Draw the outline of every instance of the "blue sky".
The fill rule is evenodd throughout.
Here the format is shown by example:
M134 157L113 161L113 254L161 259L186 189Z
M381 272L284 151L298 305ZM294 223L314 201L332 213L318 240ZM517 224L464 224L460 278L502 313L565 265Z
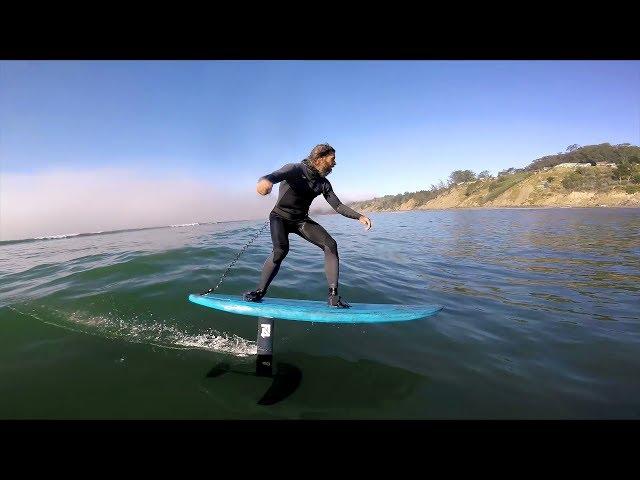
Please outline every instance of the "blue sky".
M343 201L424 189L458 169L498 171L512 166L521 167L541 156L563 151L569 144L625 143L640 144L640 61L80 61L4 61L0 63L0 185L14 193L0 204L5 218L20 197L16 185L38 184L44 177L70 180L64 188L92 178L108 179L111 171L114 184L120 179L161 182L175 178L242 197L255 195L255 179L287 163L301 160L315 144L326 141L337 149L337 166L329 178ZM264 200L258 210L232 212L238 218L258 218L273 198ZM172 202L180 202L180 192L172 192ZM105 183L101 196L108 196L109 188ZM185 211L184 221L194 221ZM114 227L121 227L114 213Z

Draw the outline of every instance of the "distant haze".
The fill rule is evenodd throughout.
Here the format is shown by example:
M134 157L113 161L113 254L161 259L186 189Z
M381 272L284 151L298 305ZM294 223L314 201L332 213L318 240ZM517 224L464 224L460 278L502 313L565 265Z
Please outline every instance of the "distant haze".
M40 236L90 232L202 222L266 218L277 198L277 184L269 196L261 197L256 193L254 181L232 189L226 187L224 179L196 179L178 173L149 176L148 172L124 169L99 169L88 171L56 171L26 174L1 174L0 179L0 240L13 240ZM371 198L372 194L365 194L355 196L341 195L343 201ZM320 196L311 207L325 210L330 207Z

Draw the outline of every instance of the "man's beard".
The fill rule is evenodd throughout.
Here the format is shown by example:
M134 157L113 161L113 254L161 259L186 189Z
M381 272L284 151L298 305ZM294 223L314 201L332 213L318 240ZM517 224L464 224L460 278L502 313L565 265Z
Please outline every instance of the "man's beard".
M332 169L332 168L327 169L329 170L323 171L319 171L319 173L321 177L325 177L331 173Z

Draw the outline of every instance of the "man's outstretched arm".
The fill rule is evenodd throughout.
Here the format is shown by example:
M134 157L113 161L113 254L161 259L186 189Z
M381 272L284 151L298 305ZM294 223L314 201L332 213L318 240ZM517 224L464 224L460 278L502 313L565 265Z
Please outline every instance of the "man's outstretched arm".
M355 211L342 203L334 192L329 182L326 182L323 192L324 197L334 210L338 213L346 217L359 220L365 226L367 231L371 228L372 224L371 220L367 217Z

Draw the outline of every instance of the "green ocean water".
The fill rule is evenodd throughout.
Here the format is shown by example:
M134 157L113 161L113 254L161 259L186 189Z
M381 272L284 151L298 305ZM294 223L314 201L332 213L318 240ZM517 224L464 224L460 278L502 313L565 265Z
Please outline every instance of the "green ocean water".
M446 305L437 316L409 322L362 325L329 325L275 320L274 361L296 366L302 376L298 389L272 406L256 404L273 380L249 375L255 368L257 319L212 310L187 302L187 295L215 285L226 267L263 224L260 220L139 230L17 242L0 242L0 419L617 419L640 418L640 209L503 209L401 212L371 214L375 226L367 233L358 222L334 214L314 217L337 239L341 263L341 294L350 302ZM291 250L269 292L275 298L326 299L322 251L292 234ZM267 230L244 252L218 292L236 294L254 287L271 245ZM222 362L247 375L229 373L212 379L206 373Z

